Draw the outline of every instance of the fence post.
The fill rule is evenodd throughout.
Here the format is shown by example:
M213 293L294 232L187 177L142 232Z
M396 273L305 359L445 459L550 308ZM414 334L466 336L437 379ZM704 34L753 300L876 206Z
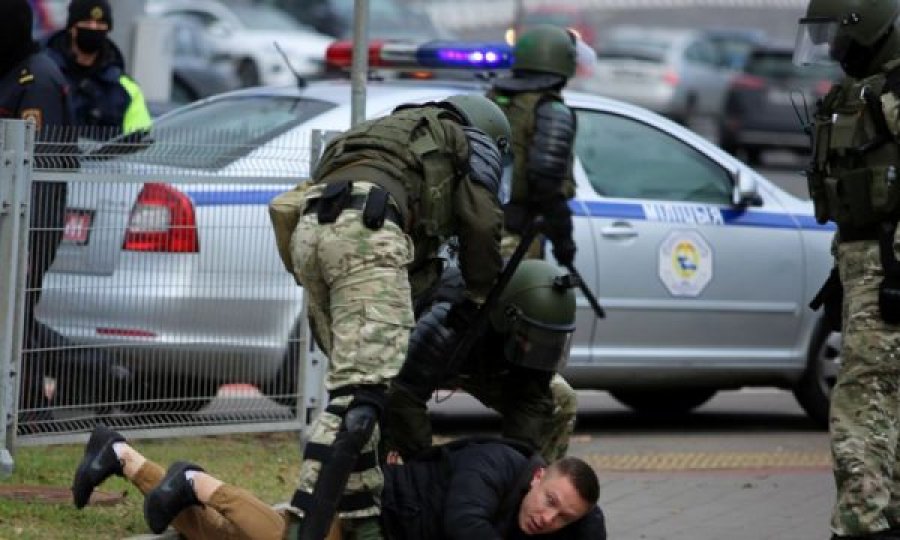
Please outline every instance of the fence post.
M14 464L12 456L17 430L19 378L21 357L23 322L24 296L31 176L34 139L34 123L18 120L2 120L0 124L0 261L4 261L0 266L0 420L3 430L3 438L0 442L0 476L11 475Z

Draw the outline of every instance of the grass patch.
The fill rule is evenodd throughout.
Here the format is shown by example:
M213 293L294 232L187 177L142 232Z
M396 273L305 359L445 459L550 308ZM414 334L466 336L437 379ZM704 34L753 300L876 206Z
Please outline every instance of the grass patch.
M298 435L294 433L274 433L135 441L133 445L147 457L165 467L176 460L186 460L196 463L221 480L247 489L269 504L290 500L299 474L300 458ZM93 539L119 539L150 532L143 519L142 494L122 478L112 477L98 489L111 493L125 493L124 503L109 507L88 506L82 511L76 510L70 501L63 504L26 502L0 498L0 540ZM19 485L69 487L75 470L83 453L83 444L19 448L15 456L15 469L12 477L0 480L2 485Z

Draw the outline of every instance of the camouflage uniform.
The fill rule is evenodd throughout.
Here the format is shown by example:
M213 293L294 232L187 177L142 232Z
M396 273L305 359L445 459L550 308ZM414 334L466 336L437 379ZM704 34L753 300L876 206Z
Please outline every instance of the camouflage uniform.
M890 206L899 194L894 192L892 172L900 163L896 110L889 105L894 98L890 96L867 103L863 95L881 96L886 76L880 73L860 79L848 78L833 88L820 104L816 114L816 143L810 180L810 191L819 221L834 220L839 225L833 248L843 290L841 368L831 395L830 428L833 465L837 494L831 525L836 535L861 535L900 527L900 466L898 448L900 428L900 327L885 322L879 305L879 289L886 278L880 251L880 240L892 244L895 258L900 245L895 234L886 238L880 226L895 221L898 209ZM892 136L861 152L881 131L871 106L876 103L880 104Z
M458 234L468 287L467 297L482 301L500 268L499 239L501 216L494 186L480 184L472 164L478 134L492 144L480 130L474 134L446 108L425 106L404 108L386 117L360 124L329 143L316 170L311 187L284 194L285 200L299 199L302 214L290 239L290 268L308 296L309 312L315 338L330 360L325 384L331 395L327 408L312 424L293 504L298 515L314 505L317 483L344 430L343 424L363 388L380 396L405 359L409 332L413 324L411 281L407 268L428 268L438 248L450 235ZM377 517L383 477L378 464L379 427L375 426L362 447L337 509L341 519ZM351 201L365 201L366 209L376 190L388 193L388 206L396 219L385 219L380 227L371 228L363 223L363 211ZM342 206L334 222L321 222L321 206L330 186L349 187L349 204ZM490 149L497 164L493 175L499 177L499 154L493 145ZM276 232L285 225L273 216ZM282 233L278 248L285 259Z

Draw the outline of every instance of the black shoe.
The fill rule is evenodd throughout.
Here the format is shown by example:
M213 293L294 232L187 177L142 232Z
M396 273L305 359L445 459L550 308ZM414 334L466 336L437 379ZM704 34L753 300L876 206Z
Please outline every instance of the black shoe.
M894 529L871 533L867 533L856 535L849 535L845 536L836 534L832 535L831 540L900 540L900 533Z
M85 448L84 456L76 471L72 487L73 498L75 506L80 509L86 505L94 488L100 484L113 474L123 476L122 464L113 449L113 444L117 442L125 442L125 438L120 434L99 423L95 427Z
M193 464L185 462L175 462L169 468L159 485L147 494L144 499L144 517L151 530L156 534L161 534L181 511L190 506L201 504L195 494L192 486L185 476L185 472L190 470L203 471L203 469Z

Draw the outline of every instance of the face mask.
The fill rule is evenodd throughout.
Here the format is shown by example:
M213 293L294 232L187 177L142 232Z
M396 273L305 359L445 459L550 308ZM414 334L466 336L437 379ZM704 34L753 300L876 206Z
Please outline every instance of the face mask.
M103 30L83 28L77 28L76 31L75 41L78 49L85 53L91 54L99 51L105 42L107 35L107 31Z

